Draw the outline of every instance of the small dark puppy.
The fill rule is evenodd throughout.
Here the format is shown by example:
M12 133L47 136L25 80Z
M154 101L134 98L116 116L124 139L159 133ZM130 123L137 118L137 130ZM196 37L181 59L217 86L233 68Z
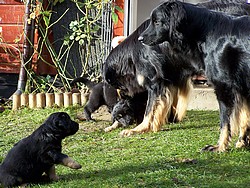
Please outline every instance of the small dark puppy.
M82 166L76 162L65 154L61 153L62 149L61 143L64 138L77 132L79 128L79 124L71 120L68 114L63 112L59 112L51 114L45 122L36 130L29 136L21 140L17 143L14 146L8 153L4 161L0 166L0 180L1 184L5 187L11 187L33 182L38 182L42 180L43 173L47 174L50 180L57 180L59 179L55 172L55 164L61 164L69 167L73 169L78 169Z
M91 91L88 102L87 103L84 108L84 114L87 121L93 120L91 116L92 113L97 110L100 106L105 105L107 106L110 113L111 113L114 106L117 102L119 98L119 96L116 89L110 85L103 82L96 83L91 81L90 80L83 76L84 77L79 77L74 79L71 83L71 85L73 85L78 82L80 82L86 85Z
M136 125L137 125L141 123L143 119L146 107L147 102L148 94L147 92L144 92L136 94L134 96L128 99L122 99L119 101L117 103L114 107L111 114L113 124L110 126L105 128L104 131L107 132L111 131L119 127L127 127L128 125L132 125L135 121Z
M121 123L123 127L127 127L125 126L130 125L135 122L137 125L141 123L143 119L146 107L147 102L148 94L147 92L144 92L136 94L134 96L128 99L121 99L114 107L111 114L112 116L112 121L114 122L115 120Z
M106 105L112 117L112 122L113 124L105 129L106 132L110 131L121 126L126 127L133 124L134 122L137 124L141 123L143 119L146 107L148 95L147 91L135 94L133 97L123 96L124 95L119 96L117 89L108 84L103 82L95 83L91 81L84 76L80 77L74 79L71 83L71 86L78 82L84 83L87 87L91 89L90 97L87 103L84 108L84 114L87 121L92 120L91 114L101 106Z

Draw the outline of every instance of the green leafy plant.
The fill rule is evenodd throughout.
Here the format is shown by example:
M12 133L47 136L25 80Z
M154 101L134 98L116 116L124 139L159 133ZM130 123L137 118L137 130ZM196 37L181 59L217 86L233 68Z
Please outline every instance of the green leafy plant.
M78 20L72 20L70 24L69 23L68 34L64 37L64 41L58 52L55 50L53 42L48 38L52 28L56 26L66 15L71 10L67 8L63 14L55 21L52 22L52 17L55 12L52 11L54 6L65 3L65 0L48 0L48 4L43 0L38 0L37 3L32 2L30 10L31 12L27 21L29 23L34 20L39 31L38 45L39 49L30 42L31 47L34 48L34 52L28 62L21 62L25 65L33 60L34 55L35 57L44 63L56 69L57 73L54 78L44 75L41 76L36 74L35 70L28 68L26 70L28 79L24 93L25 92L29 93L32 92L49 92L58 90L54 84L56 82L51 80L59 79L62 83L65 91L71 91L70 81L72 80L72 76L69 76L66 66L70 63L70 66L76 69L74 66L74 62L69 62L68 60L72 47L75 43L79 44L79 48L82 65L82 74L89 75L89 77L97 79L101 77L101 66L110 49L110 44L108 44L109 39L111 43L112 31L112 22L109 29L102 26L103 19L103 15L109 13L106 21L110 21L110 15L114 23L117 23L118 19L116 12L117 11L123 12L123 10L112 1L114 0L87 0L83 1L73 0L79 11ZM18 47L5 43L4 39L0 35L0 41L4 50L15 58L21 60L22 58L22 54L20 46L21 36L14 41L18 46ZM43 56L43 50L45 47L48 52L52 62L48 62ZM10 52L8 49L13 47L18 53L18 57ZM35 65L33 61L32 68ZM24 4L28 3L26 0Z
M118 23L118 16L116 12L117 11L123 13L124 12L122 8L114 4L112 7L111 12L112 10L112 14L111 14L113 22L116 24Z
M37 54L39 59L50 66L54 67L57 72L56 78L60 79L65 90L67 91L71 90L70 81L73 78L68 76L69 75L66 68L66 64L62 65L62 60L68 64L68 57L73 45L78 42L79 48L82 54L82 62L83 66L82 74L94 75L95 79L101 76L101 71L102 59L104 58L103 51L107 51L102 43L102 21L101 21L105 7L109 7L108 10L112 12L113 21L116 22L117 18L115 15L115 10L123 11L110 0L102 0L104 1L91 0L81 1L73 0L79 11L79 19L70 21L68 33L64 38L64 42L60 48L60 50L56 52L52 43L49 38L49 31L69 12L68 8L56 21L52 22L52 16L53 14L52 7L58 5L58 3L64 3L64 0L49 0L49 4L47 6L43 6L43 0L40 0L36 7L32 7L32 12L29 19L35 19L39 30L40 36L38 41L40 48L36 48L33 46L35 50L34 55ZM26 70L28 75L28 83L26 87L26 92L45 92L58 90L51 81L52 78L36 75L33 70ZM42 55L42 50L46 47L51 58L52 64L44 59ZM101 49L100 53L95 51L96 46ZM90 61L93 61L97 64L90 66ZM70 62L73 68L75 63Z
M118 22L118 16L115 11L119 11L123 12L124 11L111 0L95 1L97 0L87 0L83 2L81 1L74 0L75 3L82 15L79 19L71 21L69 25L69 30L70 28L69 34L65 36L64 43L66 46L72 43L77 42L83 50L82 52L83 54L83 74L91 74L88 71L89 62L95 59L97 60L94 75L97 77L101 76L100 69L104 55L103 51L107 51L102 49L102 50L98 55L94 49L93 49L95 45L99 44L105 47L102 43L103 37L103 32L102 23L103 15L105 10L105 6L110 5L111 7L109 11L111 11L111 16L114 24Z

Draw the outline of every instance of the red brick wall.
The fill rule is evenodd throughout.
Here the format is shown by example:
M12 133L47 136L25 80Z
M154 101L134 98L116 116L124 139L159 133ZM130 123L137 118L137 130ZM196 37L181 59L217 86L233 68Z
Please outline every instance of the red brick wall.
M25 8L24 3L20 2L17 0L0 0L0 73L19 73L20 67L20 57L19 50L23 51L22 50L23 34L23 29ZM35 57L34 61L35 65L33 66L36 72L40 74L55 74L56 70L53 67L49 66L40 60L37 61ZM119 36L123 35L123 21L124 17L123 13L118 11L117 13L119 18L118 23L114 25L114 36ZM48 61L50 61L50 58L46 49L43 49L43 57ZM116 0L116 4L123 9L124 7L124 0ZM35 43L37 42L38 34L36 30L36 35ZM18 42L14 42L18 40Z
M0 73L19 73L20 59L19 52L15 49L20 49L21 45L22 47L22 43L23 37L22 39L23 27L24 6L23 4L13 0L1 0L0 3L0 41L1 39L0 46ZM22 40L18 43L20 43L20 47L14 42L18 37Z
M18 2L18 0L0 0L0 59L0 73L19 73L20 69L20 52L22 52L23 38L23 29L24 23L25 7L24 3ZM37 54L35 54L33 58L33 70L39 74L56 74L56 70L42 61L37 59ZM42 52L43 59L46 59L49 63L51 60L48 51L44 48ZM38 35L38 31L36 29L35 34L34 47L37 48Z
M124 14L121 12L117 11L116 13L118 14L119 20L118 18L118 23L114 25L114 33L113 31L114 37L117 36L123 36L124 34L123 30L124 18ZM124 8L124 0L117 0L115 1L118 6L120 6L123 10Z

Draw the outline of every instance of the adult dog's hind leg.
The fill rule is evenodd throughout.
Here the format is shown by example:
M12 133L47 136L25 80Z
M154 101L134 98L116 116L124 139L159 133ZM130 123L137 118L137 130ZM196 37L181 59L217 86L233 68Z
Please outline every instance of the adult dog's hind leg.
M172 93L175 88L176 87L170 86L169 87L165 87L159 90L153 90L148 92L148 100L146 109L143 121L136 127L132 129L128 130L124 130L119 134L122 136L129 136L135 134L141 133L150 132L150 131L155 132L159 131L162 125L166 122L166 118L171 109L171 105L173 101Z
M233 119L234 121L235 129L233 130L238 130L239 127L239 138L236 144L237 149L238 148L241 148L249 146L249 139L250 129L249 125L250 121L249 122L250 112L248 104L250 104L245 100L244 99L239 101L237 107L236 106L236 111Z
M234 106L235 106L234 103L235 99L234 94L229 91L231 91L231 87L230 89L226 88L223 90L228 92L221 92L222 87L220 90L215 90L219 104L220 112L220 136L217 145L209 145L202 149L204 151L214 151L225 152L228 147L229 143L231 139L231 126L230 121L233 114Z
M186 114L187 109L190 96L190 94L193 88L193 86L191 82L191 78L187 78L187 79L182 82L182 83L178 88L178 90L175 99L174 99L172 111L173 115L173 122L177 122L182 121Z

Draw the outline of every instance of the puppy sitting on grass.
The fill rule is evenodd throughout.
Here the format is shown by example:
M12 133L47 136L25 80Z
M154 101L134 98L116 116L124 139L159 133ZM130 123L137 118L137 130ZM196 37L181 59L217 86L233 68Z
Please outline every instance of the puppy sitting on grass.
M43 173L46 173L50 180L54 180L55 181L59 179L55 172L55 164L61 164L69 167L73 169L78 169L82 166L66 155L61 153L62 149L61 143L64 138L71 135L75 134L79 128L79 124L76 122L71 120L68 114L63 112L58 112L50 115L46 121L36 130L29 136L21 140L17 143L14 146L8 153L5 159L0 166L0 183L5 187L11 187L20 185L28 183L37 182L41 181Z

